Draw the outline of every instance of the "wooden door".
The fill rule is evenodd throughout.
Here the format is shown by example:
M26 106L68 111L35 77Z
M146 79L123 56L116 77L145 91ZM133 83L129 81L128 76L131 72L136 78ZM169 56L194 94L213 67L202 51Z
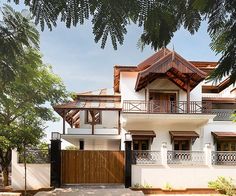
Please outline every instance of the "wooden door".
M150 104L154 113L175 113L175 107L176 97L176 93L164 93L154 92L150 92L149 96L149 100L151 104Z
M76 184L93 183L91 184L98 183L111 183L124 184L124 151L91 151L69 150L63 150L61 154L61 180L62 184Z

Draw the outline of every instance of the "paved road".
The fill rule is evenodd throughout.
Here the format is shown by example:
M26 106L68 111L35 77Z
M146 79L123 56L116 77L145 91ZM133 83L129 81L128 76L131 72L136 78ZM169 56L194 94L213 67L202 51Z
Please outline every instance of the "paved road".
M126 188L121 189L117 188L113 189L81 189L77 190L69 188L70 189L55 189L54 191L44 192L40 192L35 195L36 196L55 196L53 195L60 196L144 196L144 195L140 190L140 192L129 190L131 189L124 189Z

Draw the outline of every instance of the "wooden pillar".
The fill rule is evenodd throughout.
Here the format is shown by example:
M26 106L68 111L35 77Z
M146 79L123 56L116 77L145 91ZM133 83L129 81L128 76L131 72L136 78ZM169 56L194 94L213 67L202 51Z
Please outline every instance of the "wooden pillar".
M64 110L63 113L63 134L65 134L65 123L67 111L68 110Z
M91 126L92 124L92 135L94 135L95 123L95 114L93 110L90 110L90 112L92 119Z
M187 113L190 113L190 80L188 77L187 82Z
M121 129L121 125L120 118L121 114L120 116L120 111L118 111L118 135L120 135Z

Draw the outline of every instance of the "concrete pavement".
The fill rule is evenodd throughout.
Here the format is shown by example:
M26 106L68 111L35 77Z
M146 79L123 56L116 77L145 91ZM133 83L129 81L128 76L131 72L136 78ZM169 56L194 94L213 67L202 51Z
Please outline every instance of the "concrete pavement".
M68 188L70 189L56 189L52 191L44 192L39 192L34 196L55 196L53 195L60 196L143 196L145 195L141 192L143 191L133 191L129 189L121 188L123 189L118 188L112 189L92 189L88 188L84 189L74 189Z

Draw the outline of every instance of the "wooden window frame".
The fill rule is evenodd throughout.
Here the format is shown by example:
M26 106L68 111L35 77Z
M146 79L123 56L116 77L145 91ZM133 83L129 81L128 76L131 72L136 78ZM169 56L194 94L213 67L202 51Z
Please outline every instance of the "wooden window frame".
M88 117L90 110L85 110L85 124L90 124L93 122L89 122L89 117ZM99 113L99 122L95 122L95 124L102 124L102 111L98 110L94 110L94 111L98 111Z
M189 143L189 150L186 151L191 151L192 150L193 142L192 144L192 139L191 138L187 138L183 137L181 138L176 139L178 138L174 139L173 138L172 146L172 150L175 151L175 141L180 141L178 142L183 141L188 141ZM182 151L184 150L179 150Z

